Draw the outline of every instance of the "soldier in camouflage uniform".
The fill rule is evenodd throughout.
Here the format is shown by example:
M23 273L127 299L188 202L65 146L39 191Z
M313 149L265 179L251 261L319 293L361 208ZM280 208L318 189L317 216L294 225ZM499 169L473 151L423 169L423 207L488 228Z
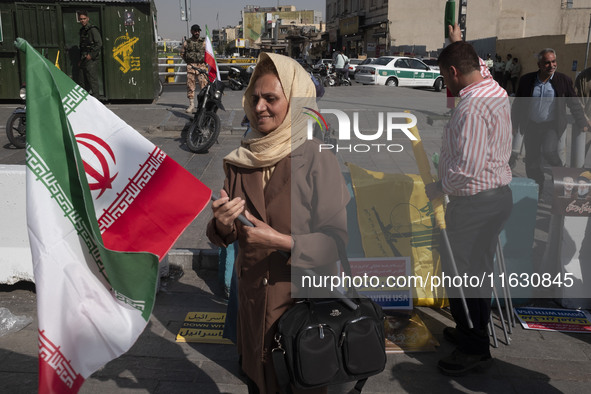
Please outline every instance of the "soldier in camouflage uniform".
M196 80L198 81L201 89L207 85L208 81L207 74L199 74L197 69L203 69L207 72L208 68L205 62L205 39L200 37L200 32L201 30L199 25L193 25L191 28L191 32L192 36L183 43L183 47L181 51L181 56L187 64L187 95L190 104L186 111L188 113L192 113L195 108L194 98L195 94Z
M79 64L80 72L79 82L81 86L95 97L98 98L99 94L98 63L102 46L102 41L100 33L97 27L89 23L88 13L85 11L80 11L78 15L81 26L79 33L80 37L80 60Z

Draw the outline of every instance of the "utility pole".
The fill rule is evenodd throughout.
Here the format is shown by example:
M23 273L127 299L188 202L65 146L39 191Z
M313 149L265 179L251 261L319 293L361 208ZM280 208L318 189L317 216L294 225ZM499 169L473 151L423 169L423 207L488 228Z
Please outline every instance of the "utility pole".
M586 51L584 65L583 71L587 69L587 64L589 52L589 46L591 34L591 14L590 16L590 20L588 29L588 33Z
M191 37L189 26L189 22L191 18L191 0L179 0L180 12L180 17L181 21L186 21L187 31L187 38Z
M462 38L463 36L464 41L467 41L466 28L467 6L467 0L459 0L458 15L458 24L462 33Z

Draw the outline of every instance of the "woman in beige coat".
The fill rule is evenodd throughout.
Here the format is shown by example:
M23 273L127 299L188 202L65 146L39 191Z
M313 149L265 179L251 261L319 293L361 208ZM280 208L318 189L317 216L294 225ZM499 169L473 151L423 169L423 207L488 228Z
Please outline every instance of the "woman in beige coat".
M244 138L240 147L224 158L226 178L220 199L211 203L215 218L208 224L207 235L214 244L224 247L238 239L239 245L235 267L237 271L239 302L237 340L238 351L242 356L242 367L249 379L249 392L274 393L279 391L271 356L278 319L295 302L292 298L291 266L312 267L319 273L332 272L337 255L335 236L346 242L346 206L350 197L335 156L329 151L319 151L320 141L307 139L308 118L303 107L315 108L315 86L306 72L296 61L281 55L262 53L243 99L243 106L252 128ZM254 227L246 227L236 220L241 213L254 223ZM304 392L324 392L327 390L309 390Z

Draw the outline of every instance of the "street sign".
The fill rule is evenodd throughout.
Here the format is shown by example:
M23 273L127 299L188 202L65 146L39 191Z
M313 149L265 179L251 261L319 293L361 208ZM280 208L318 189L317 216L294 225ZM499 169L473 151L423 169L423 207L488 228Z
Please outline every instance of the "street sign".
M180 10L180 17L181 21L190 21L191 19L191 0L179 0Z

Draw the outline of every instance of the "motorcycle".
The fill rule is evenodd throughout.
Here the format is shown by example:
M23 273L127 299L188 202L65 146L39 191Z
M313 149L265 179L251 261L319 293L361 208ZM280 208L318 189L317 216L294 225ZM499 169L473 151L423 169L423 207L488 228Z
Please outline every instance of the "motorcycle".
M241 90L247 86L250 80L254 67L252 66L248 67L246 70L242 70L238 67L231 66L229 72L228 77L229 85L232 90Z
M26 89L23 85L18 94L25 104L23 107L17 107L9 118L6 125L6 133L10 143L20 150L26 147L26 101L25 103L26 95Z
M335 83L338 86L351 86L351 81L349 77L345 77L345 73L346 72L338 70L340 71L335 71L336 78Z
M347 77L345 77L345 72L340 69L337 70L334 65L330 64L327 75L327 86L351 86L351 80Z
M327 65L325 64L321 64L312 67L312 75L325 87L334 85L334 81L331 77L329 81L329 70Z
M224 84L215 78L214 81L207 84L204 88L200 90L197 96L197 110L187 132L186 139L186 143L189 150L195 153L200 153L207 152L212 145L216 142L220 132L221 124L220 118L217 114L218 108L226 111L221 100L223 94ZM208 71L194 68L201 74L205 74L207 78Z

